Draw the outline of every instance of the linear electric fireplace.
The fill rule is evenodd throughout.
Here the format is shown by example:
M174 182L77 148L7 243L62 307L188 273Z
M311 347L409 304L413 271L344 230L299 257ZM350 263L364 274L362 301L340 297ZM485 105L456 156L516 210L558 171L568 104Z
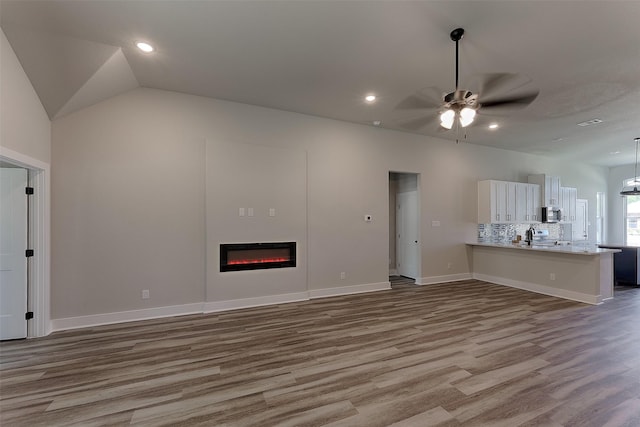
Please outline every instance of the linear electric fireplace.
M296 242L268 242L266 243L244 243L220 244L220 272L279 268L296 267Z

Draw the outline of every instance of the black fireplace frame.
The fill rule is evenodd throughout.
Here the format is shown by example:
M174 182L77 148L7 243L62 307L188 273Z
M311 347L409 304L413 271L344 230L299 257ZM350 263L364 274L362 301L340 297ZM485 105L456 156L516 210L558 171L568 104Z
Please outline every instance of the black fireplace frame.
M297 255L296 246L296 242L262 242L260 243L238 243L220 244L220 272L241 271L267 269L296 267L296 259ZM250 264L228 264L228 255L230 251L253 250L269 250L272 249L289 249L289 260L285 261L252 263Z

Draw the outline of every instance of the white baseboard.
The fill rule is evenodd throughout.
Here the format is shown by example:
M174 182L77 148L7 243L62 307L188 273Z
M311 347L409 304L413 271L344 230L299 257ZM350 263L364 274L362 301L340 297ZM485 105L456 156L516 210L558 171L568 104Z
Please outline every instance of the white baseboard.
M297 293L293 293L259 297L231 300L206 302L204 305L204 313L209 313L216 312L261 306L279 304L308 300L309 296L307 292L299 292Z
M309 295L311 299L328 297L369 292L392 289L389 281L376 283L355 285L342 287L309 290Z
M203 312L203 303L192 303L192 304L158 307L137 310L73 317L56 319L52 319L51 324L51 331L68 330L103 325L168 317L192 314L198 314Z
M188 304L118 312L91 315L56 319L51 320L51 332L135 321L184 315L209 313L269 305L281 304L318 298L361 293L390 289L390 282L375 283L333 288L320 289L311 291L241 299Z
M585 303L595 305L602 303L602 299L600 295L596 296L568 290L527 282L475 273L474 273L472 278L500 285L516 288L542 294L566 299Z
M446 275L440 276L436 276L417 278L416 280L416 284L421 285L427 285L448 282L467 280L473 279L471 273L459 273L457 274Z

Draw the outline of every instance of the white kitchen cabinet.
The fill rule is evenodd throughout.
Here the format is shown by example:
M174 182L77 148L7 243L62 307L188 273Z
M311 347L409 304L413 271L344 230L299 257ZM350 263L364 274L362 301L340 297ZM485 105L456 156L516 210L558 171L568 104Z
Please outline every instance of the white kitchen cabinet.
M540 186L536 184L520 183L515 183L516 188L515 209L515 222L521 223L526 222L538 222L540 215Z
M507 205L506 201L507 187L506 182L500 181L489 180L478 182L478 223L493 223L506 222L506 213Z
M494 223L507 222L506 216L507 204L506 196L507 194L507 183L503 181L486 180L488 181L478 181L478 223Z
M539 221L539 186L534 184L520 183L492 180L478 181L478 223L518 223L535 221Z
M534 175L529 175L528 179L529 183L538 184L541 190L541 200L542 206L560 206L561 192L561 184L560 177L556 177L543 174L538 174Z
M560 206L563 212L563 222L575 222L576 220L577 189L569 187L561 187L561 191Z
M515 222L517 219L517 183L513 182L506 182L506 211L505 213L507 222Z
M539 222L541 219L540 186L536 184L522 184L526 189L526 215L524 219L527 222Z

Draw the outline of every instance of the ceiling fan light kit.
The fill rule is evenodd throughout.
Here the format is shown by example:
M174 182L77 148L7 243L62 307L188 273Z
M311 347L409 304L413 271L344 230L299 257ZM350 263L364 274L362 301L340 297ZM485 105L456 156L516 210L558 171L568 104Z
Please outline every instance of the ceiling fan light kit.
M620 193L621 196L631 196L640 195L640 189L638 189L638 185L639 181L637 180L638 174L637 176L638 158L638 152L640 141L640 137L636 137L634 140L635 144L636 144L635 161L634 173L633 188L629 188L623 187L623 189Z

